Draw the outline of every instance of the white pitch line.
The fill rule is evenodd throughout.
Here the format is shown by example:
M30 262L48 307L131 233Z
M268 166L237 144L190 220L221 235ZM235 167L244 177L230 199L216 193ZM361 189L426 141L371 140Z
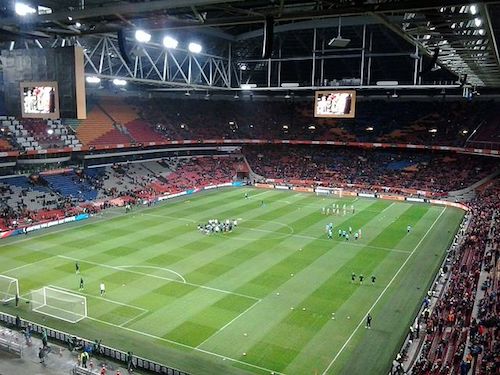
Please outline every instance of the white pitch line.
M223 326L223 327L220 328L210 336L208 337L195 348L198 348L202 346L202 345L215 336L230 325L231 324L250 310L260 302L262 301L259 301L261 300L257 301L241 313Z
M149 213L145 213L141 215L147 216L161 218L170 219L174 220L190 222L193 223L195 223L198 222L192 219L183 218L179 217L175 217L166 215L153 214Z
M172 340L157 336L141 331L136 330L128 327L121 326L105 321L96 318L88 317L86 318L100 323L118 328L140 335L165 342L185 348L197 351L206 354L220 358L224 360L227 360L257 369L278 375L284 375L286 374L266 368L246 362L236 359L202 349L185 344Z
M129 319L123 323L120 324L119 327L122 327L132 322L133 321L138 319L143 316L149 312L149 310L145 310L139 314Z
M25 264L21 266L15 267L4 271L0 271L0 273L9 273L24 268L40 263L46 261L50 259L56 258L58 256L51 256L37 261Z
M332 240L323 238L304 235L292 233L282 233L281 235L284 237L288 237L308 239L313 240L330 242L333 244L344 244L348 246L376 249L391 252L405 253L407 254L412 252L408 250L397 249L382 247L374 246L366 244L354 243L355 240L351 241L344 241ZM273 231L257 228L251 228L241 225L241 227L251 231L264 232L264 233L277 234L275 231ZM293 228L287 225L283 224L283 226L293 230ZM246 221L242 221L243 224Z
M139 310L143 312L148 312L149 310L139 307L121 302L98 296L79 291L76 291L58 286L54 285L47 285L50 287L71 293L89 297L102 300L111 303Z
M174 274L180 278L183 282L184 283L186 283L186 279L179 273L173 270L166 268L159 267L155 266L139 265L129 265L127 266L116 266L119 268L139 268L152 269L156 269L166 271Z
M378 303L392 284L396 278L403 269L407 263L411 258L438 221L446 209L446 205L441 212L431 225L412 251L403 263L389 282L379 296L374 302L367 312L360 321L352 333L348 338L339 351L332 360L322 374L325 375L347 346L358 330L364 322L368 314Z
M185 283L179 280L141 272L124 269L118 267L90 261L61 255L58 255L59 258L68 259L74 261L78 261L102 267L135 274L167 281L183 284L214 291L226 294L236 295L242 297L254 300L260 300L259 298L239 293L202 285L186 282Z
M395 202L392 202L392 203L381 211L381 213L385 212L387 210L395 204Z

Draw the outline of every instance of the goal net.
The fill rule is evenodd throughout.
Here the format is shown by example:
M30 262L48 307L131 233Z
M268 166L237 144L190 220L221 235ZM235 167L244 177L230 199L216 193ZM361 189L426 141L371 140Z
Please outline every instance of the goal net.
M72 323L76 323L87 317L87 302L85 297L77 294L46 286L40 289L31 292L31 302L32 310L45 315Z
M328 196L336 198L340 198L342 197L343 189L341 188L333 188L321 187L317 187L315 190L317 196Z
M19 295L19 291L18 280L14 278L3 275L0 275L0 299L2 303L7 303L10 301L15 299L16 295Z

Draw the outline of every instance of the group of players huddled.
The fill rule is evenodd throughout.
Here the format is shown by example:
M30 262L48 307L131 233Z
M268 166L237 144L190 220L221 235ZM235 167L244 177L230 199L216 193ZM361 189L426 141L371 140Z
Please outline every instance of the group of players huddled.
M338 215L342 212L343 215L345 215L349 212L353 214L355 213L355 209L354 205L351 205L349 209L346 205L347 204L342 204L342 209L338 203L333 203L331 207L330 206L322 207L322 214L325 215Z
M353 233L353 229L349 225L348 230L338 229L338 237L340 238L344 238L347 242L351 237L357 240L361 237L362 233L361 229L359 229ZM327 233L328 239L333 239L333 223L326 224L325 231Z
M238 226L238 220L233 220L227 219L224 221L220 221L217 219L211 219L205 224L200 224L197 226L199 231L204 234L209 235L216 233L225 233L230 232Z

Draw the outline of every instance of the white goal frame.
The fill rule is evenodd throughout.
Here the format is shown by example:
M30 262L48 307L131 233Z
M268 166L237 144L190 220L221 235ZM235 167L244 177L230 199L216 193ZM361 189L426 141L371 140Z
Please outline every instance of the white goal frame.
M323 195L326 196L333 196L337 198L342 198L343 194L343 188L335 188L321 187L317 187L315 190L317 196Z
M84 319L88 316L87 305L87 301L86 297L79 294L75 293L68 292L60 289L47 286L41 288L33 291L31 293L32 298L31 299L32 310L39 313L58 319L71 323L76 323ZM57 293L57 294L69 296L73 298L81 301L84 306L84 310L83 314L80 314L51 305L47 303L47 291L52 291ZM43 310L53 310L60 311L63 313L70 315L74 315L76 317L73 319L67 318L62 315L64 314L59 315L58 314ZM38 294L43 297L42 301L36 301L34 297Z
M0 290L0 299L1 303L7 303L15 299L17 294L18 297L19 295L19 286L18 279L3 275L0 275L0 280L4 280L8 281L8 285L7 290ZM11 288L14 283L16 289L11 292Z

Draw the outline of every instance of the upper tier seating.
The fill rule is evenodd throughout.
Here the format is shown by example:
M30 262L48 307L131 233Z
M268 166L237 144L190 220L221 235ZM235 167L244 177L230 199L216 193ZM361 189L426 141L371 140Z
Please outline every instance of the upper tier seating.
M88 114L86 120L83 120L77 129L77 134L79 139L83 145L98 145L119 144L130 143L130 139L115 128L113 120L102 110L99 106L95 105Z

